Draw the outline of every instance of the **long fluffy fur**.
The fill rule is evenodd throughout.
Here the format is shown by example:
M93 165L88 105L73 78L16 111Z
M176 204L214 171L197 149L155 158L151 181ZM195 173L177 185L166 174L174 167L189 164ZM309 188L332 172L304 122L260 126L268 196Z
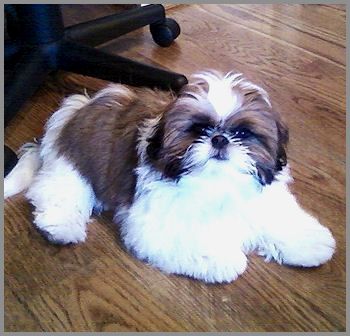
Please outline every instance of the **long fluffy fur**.
M263 89L245 79L241 74L229 73L225 75L212 71L195 75L178 97L163 92L146 89L131 89L121 85L112 85L96 94L92 99L79 95L70 96L50 119L41 143L25 146L18 164L5 180L5 198L27 189L26 196L34 206L34 224L51 242L63 244L85 241L86 227L93 210L114 209L116 222L120 224L124 243L135 255L166 272L190 276L208 282L228 282L237 278L247 267L247 254L255 251L269 260L307 267L320 265L332 257L336 244L330 231L300 207L288 187L292 180L286 160L285 148L288 140L288 132L278 113L273 110L267 94ZM227 146L220 148L213 145L213 137L218 135L227 139Z

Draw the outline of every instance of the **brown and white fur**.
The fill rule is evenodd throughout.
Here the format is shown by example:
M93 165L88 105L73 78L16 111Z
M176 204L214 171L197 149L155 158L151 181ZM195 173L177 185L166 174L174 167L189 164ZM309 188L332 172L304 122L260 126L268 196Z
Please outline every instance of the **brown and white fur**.
M225 75L214 71L197 73L177 96L165 92L147 89L134 89L114 83L90 98L80 95L69 96L47 122L45 134L40 144L28 144L23 147L19 163L5 179L5 198L28 188L26 196L34 206L34 224L51 242L63 244L83 242L86 237L87 224L93 211L110 210L115 211L115 221L120 224L124 243L135 255L166 272L186 275L209 282L230 282L246 269L248 253L253 251L281 263L308 267L317 266L329 260L336 248L331 232L300 207L287 187L291 181L285 149L288 139L288 132L278 113L272 109L267 92L245 79L241 74L229 73Z

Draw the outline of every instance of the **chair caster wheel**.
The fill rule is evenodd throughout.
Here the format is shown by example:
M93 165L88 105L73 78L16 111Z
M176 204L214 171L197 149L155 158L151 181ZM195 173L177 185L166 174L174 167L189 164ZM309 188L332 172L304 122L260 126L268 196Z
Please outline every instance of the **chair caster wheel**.
M5 146L4 147L4 177L5 177L9 174L16 164L18 160L17 156L9 147Z
M150 31L152 35L153 39L158 45L162 47L166 47L170 46L173 41L179 36L180 32L180 27L177 22L173 19L169 18L165 18L165 20L159 23L154 23L150 25Z

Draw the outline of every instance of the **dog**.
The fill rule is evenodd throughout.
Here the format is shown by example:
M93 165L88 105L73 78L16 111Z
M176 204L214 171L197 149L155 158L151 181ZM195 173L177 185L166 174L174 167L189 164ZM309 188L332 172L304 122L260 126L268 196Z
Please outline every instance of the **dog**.
M168 92L143 88L132 88L119 84L111 84L91 98L83 95L73 95L65 99L60 109L53 114L47 122L44 136L39 143L29 143L22 147L18 164L5 179L5 198L26 190L26 196L34 207L34 224L49 241L60 244L79 243L86 239L87 224L93 212L113 210L114 221L120 225L122 239L126 247L133 255L165 272L187 276L209 283L232 282L247 268L247 255L253 252L282 264L307 267L318 266L331 258L335 249L335 241L330 231L300 207L288 187L292 180L287 158L288 129L280 115L272 106L267 92L238 73L232 72L225 74L211 70L194 74L178 95Z

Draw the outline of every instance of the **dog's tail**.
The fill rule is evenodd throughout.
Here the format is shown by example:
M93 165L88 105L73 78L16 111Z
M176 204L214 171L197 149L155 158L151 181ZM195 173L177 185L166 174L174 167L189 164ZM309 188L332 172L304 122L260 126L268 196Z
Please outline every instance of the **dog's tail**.
M27 143L20 148L19 153L20 158L16 165L4 180L4 199L17 194L27 189L31 184L34 178L42 163L40 156L40 145L37 143Z

